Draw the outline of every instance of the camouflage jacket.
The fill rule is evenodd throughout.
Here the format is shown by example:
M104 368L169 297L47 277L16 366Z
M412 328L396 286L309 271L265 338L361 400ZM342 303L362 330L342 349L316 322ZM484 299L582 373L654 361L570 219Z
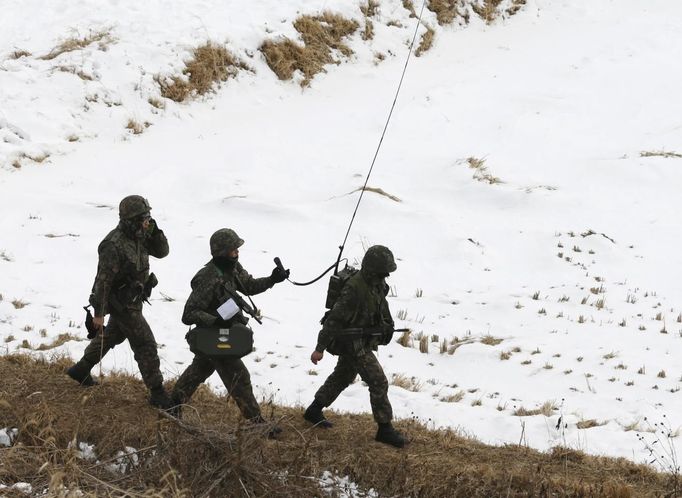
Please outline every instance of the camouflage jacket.
M90 302L93 306L97 316L108 314L111 310L121 311L127 308L142 310L142 291L149 275L149 256L160 258L167 256L169 252L168 241L161 229L154 227L153 231L142 238L137 238L133 235L129 235L123 224L119 223L117 227L108 234L98 246L99 259L97 273L90 298Z
M204 326L227 325L218 314L217 309L230 298L225 289L225 285L246 295L254 295L264 292L274 285L270 277L254 278L237 261L231 271L223 271L211 260L194 276L191 282L192 291L186 303L182 318L183 323L190 325ZM237 321L246 324L247 320L241 312L229 321Z
M394 324L386 298L386 290L387 286L384 279L369 276L364 271L359 271L345 284L338 299L323 321L323 327L318 336L316 351L323 352L328 347L333 354L338 354L340 341L352 341L352 351L358 352L367 348L375 350L381 341L376 337L369 340L361 338L351 339L334 339L335 332L341 330L349 328L364 328L380 326L388 326L393 327Z

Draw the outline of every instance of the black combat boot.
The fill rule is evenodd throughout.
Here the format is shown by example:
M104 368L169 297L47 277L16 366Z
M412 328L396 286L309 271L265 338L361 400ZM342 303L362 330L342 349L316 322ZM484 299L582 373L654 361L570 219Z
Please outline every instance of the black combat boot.
M264 427L269 424L268 433L267 431L268 438L273 439L277 436L282 433L282 429L274 423L268 421L259 414L251 419L250 418L250 422L257 425L261 425Z
M168 409L173 405L165 390L162 386L156 386L150 390L150 395L148 399L149 404L155 407L164 410Z
M170 406L167 411L167 413L176 418L181 419L182 417L182 401L176 396L171 396L170 401Z
M406 438L399 432L394 428L390 422L386 423L378 423L378 430L375 439L376 441L391 445L395 447L400 448L404 447L408 442Z
M98 385L98 382L93 379L90 373L90 368L81 362L78 362L66 371L67 375L77 382L82 386L87 387Z
M323 406L315 399L304 412L304 419L318 427L328 429L326 428L330 428L334 425L325 418L322 412Z

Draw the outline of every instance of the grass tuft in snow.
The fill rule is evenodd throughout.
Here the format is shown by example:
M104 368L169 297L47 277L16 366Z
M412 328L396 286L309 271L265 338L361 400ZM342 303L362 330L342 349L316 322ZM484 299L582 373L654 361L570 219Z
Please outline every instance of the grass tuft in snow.
M66 39L56 46L47 54L38 58L45 60L52 60L64 53L80 50L94 43L99 43L100 49L107 48L105 47L114 41L108 30L102 30L100 31L93 31L81 38L74 37Z
M474 170L473 178L480 182L491 184L499 184L504 183L501 179L491 174L485 164L486 159L481 159L473 157L469 157L466 161L469 167Z
M451 24L455 19L459 18L463 19L465 23L468 23L469 19L468 11L462 6L462 2L459 0L427 0L427 8L436 14L437 21L441 26ZM461 12L458 7L463 7Z
M159 86L162 96L177 102L182 102L194 95L204 95L213 89L214 84L226 81L236 76L240 70L251 70L246 64L241 61L224 46L215 42L210 41L194 49L192 54L192 58L185 62L185 67L182 72L182 76L163 77L159 75L155 76L155 80Z
M534 409L527 409L524 407L519 407L518 409L514 410L512 414L515 416L522 417L528 416L543 415L546 417L548 417L552 415L554 411L558 409L554 401L548 401L539 407Z
M366 2L360 5L360 9L365 17L374 17L378 12L380 4L378 0L367 0Z
M354 53L344 42L345 38L355 33L360 26L356 21L330 12L326 12L318 16L302 15L294 21L294 27L299 33L303 41L302 45L286 37L278 41L267 40L260 47L267 64L280 80L290 80L296 71L300 71L304 77L300 86L308 86L315 75L325 70L323 66L340 62L333 57L333 51L337 51L347 58Z
M419 44L415 51L415 56L419 57L427 51L433 46L433 42L435 35L434 29L429 26L426 26L426 31L421 35Z
M640 152L640 157L653 157L674 158L682 158L682 154L674 152L670 152L662 150L658 150L656 151L644 151Z
M494 337L494 336L487 334L489 335L486 335L481 338L480 343L491 346L494 346L499 344L504 341L502 340L504 339Z
M62 333L49 344L41 344L35 348L38 351L44 351L53 349L63 345L67 342L72 341L82 341L83 339L73 335L69 333Z

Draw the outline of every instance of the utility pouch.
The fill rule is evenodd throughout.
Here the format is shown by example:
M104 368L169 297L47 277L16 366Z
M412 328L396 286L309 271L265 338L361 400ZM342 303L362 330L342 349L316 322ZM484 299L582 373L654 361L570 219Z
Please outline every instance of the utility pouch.
M144 285L143 292L143 300L147 302L152 294L152 290L158 285L158 279L152 271L149 275Z
M253 331L248 327L239 323L235 323L228 328L212 327L197 327L190 330L185 337L192 353L204 355L210 358L220 359L221 358L240 358L247 355L253 351Z

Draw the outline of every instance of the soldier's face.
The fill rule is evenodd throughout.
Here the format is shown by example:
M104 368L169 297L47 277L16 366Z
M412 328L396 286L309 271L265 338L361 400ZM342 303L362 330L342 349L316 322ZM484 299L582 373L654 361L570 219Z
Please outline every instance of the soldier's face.
M235 249L228 253L228 256L231 258L238 258L239 256L239 249Z

